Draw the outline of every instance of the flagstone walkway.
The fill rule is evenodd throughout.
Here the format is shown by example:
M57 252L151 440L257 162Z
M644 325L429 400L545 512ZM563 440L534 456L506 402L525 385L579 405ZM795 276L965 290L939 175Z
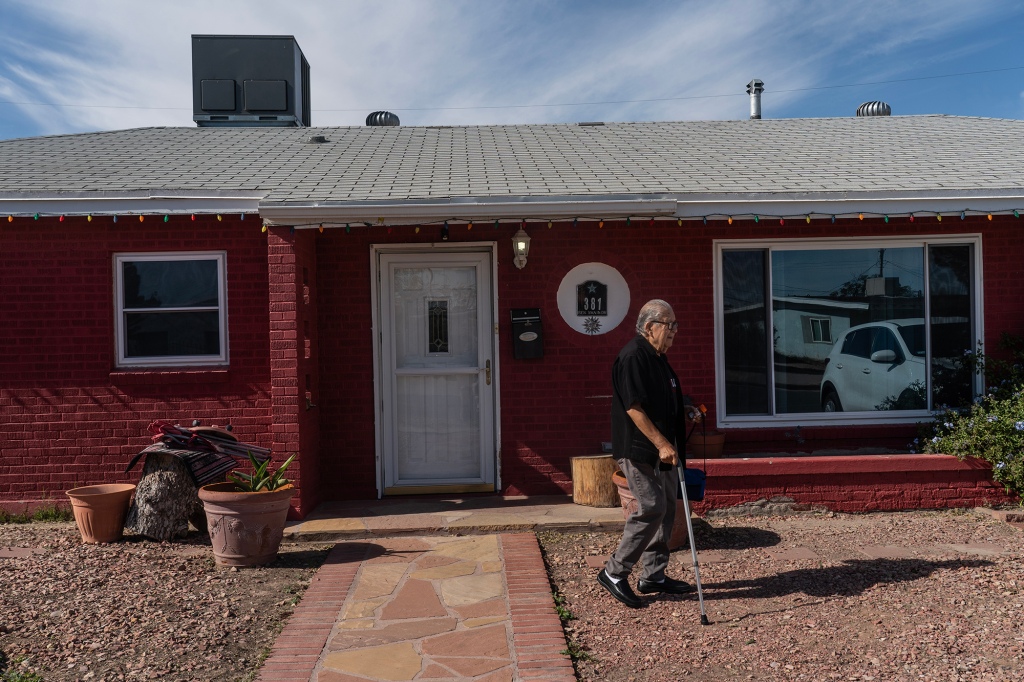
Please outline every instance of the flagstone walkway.
M371 680L478 680L482 682L525 680L572 682L575 678L559 619L554 611L551 590L536 538L532 533L463 536L389 537L341 542L333 549L275 644L257 679L268 681L353 682Z

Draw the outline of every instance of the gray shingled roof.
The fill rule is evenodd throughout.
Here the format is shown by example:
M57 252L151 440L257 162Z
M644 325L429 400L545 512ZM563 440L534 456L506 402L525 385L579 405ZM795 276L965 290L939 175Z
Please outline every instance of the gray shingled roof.
M1024 187L1024 121L943 116L636 123L372 128L150 128L0 141L0 199L21 196L89 196L98 193L210 193L255 192L271 202L356 202L533 197L719 196L841 193L873 194L1007 192L1019 195ZM327 144L308 144L310 135L325 135Z

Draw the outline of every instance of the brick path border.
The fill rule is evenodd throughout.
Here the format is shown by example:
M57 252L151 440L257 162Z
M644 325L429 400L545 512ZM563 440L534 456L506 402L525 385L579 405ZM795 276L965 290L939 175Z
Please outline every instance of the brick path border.
M562 653L567 647L561 622L554 608L552 591L536 536L532 533L500 534L512 630L514 667L517 672L516 679L551 682L576 682L576 676L570 657Z
M324 563L313 577L300 602L273 644L270 655L259 670L257 682L308 682L311 678L357 573L370 548L364 543L344 543L336 545L329 553Z

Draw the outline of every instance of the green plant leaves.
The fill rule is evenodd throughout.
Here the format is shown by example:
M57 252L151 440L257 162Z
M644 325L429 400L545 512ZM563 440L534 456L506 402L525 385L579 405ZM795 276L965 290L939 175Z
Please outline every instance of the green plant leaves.
M261 463L256 460L250 450L248 454L250 463L253 468L253 474L242 472L231 472L230 477L235 484L235 490L239 492L257 492L263 490L273 491L291 482L283 477L283 473L295 458L295 454L291 455L276 471L272 472L268 470L270 459L265 460Z

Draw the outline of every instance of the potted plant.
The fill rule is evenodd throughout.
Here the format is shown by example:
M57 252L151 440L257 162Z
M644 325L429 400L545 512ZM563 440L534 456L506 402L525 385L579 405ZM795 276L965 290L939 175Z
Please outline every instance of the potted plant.
M216 563L222 566L254 566L268 563L276 558L283 534L289 503L294 489L289 480L283 477L284 472L294 459L294 454L273 472L268 471L269 459L261 463L249 452L249 459L254 473L231 472L230 481L205 485L199 489L199 497L203 504Z

